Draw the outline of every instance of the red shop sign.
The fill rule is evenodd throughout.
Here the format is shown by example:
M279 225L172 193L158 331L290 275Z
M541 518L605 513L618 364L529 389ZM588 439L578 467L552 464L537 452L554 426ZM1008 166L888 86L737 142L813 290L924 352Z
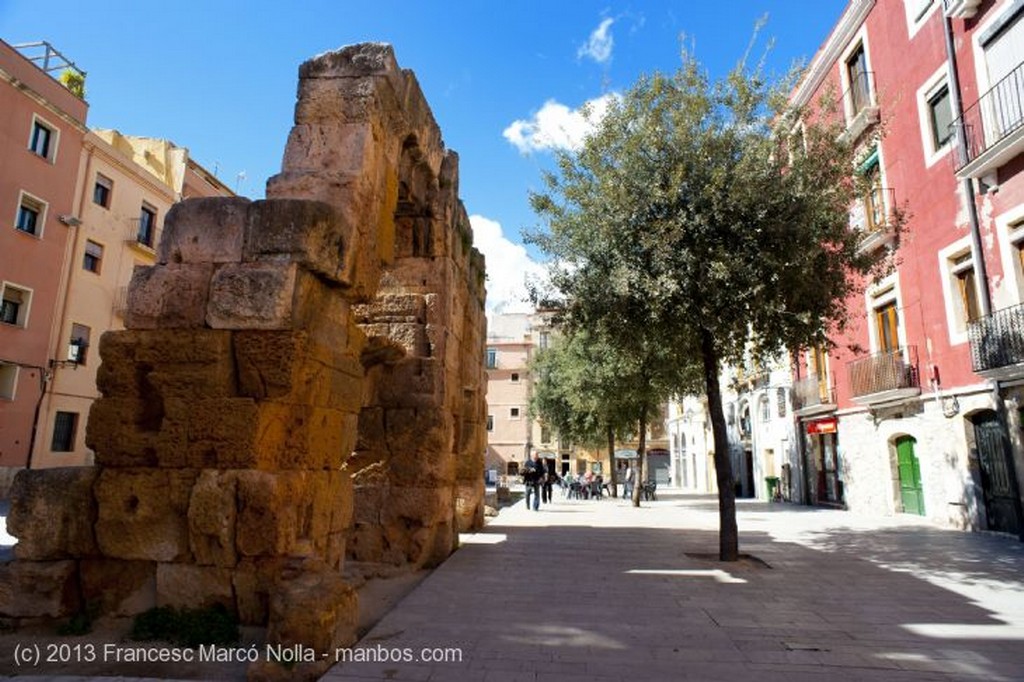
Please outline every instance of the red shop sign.
M807 423L806 428L808 434L820 434L837 433L837 418L832 418L819 420Z

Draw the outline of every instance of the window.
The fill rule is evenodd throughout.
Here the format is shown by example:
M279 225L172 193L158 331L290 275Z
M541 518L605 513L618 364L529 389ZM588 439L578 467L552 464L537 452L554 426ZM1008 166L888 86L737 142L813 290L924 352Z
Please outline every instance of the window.
M487 349L486 354L486 369L495 369L497 365L497 353L496 349Z
M520 408L516 407L512 407L510 410L510 419L520 419Z
M849 56L846 61L847 74L849 79L849 94L854 117L870 104L870 88L866 53L862 43Z
M550 333L546 331L541 331L539 338L539 349L548 349L550 341Z
M28 147L31 152L44 159L52 163L56 158L57 143L59 135L56 128L38 117L34 115L30 134Z
M932 10L944 3L934 0L904 0L906 18L907 20L909 37L912 39L927 20Z
M156 209L148 205L143 204L138 221L137 240L139 244L152 248L154 245L156 226Z
M786 416L786 389L782 387L778 387L776 392L777 408L777 413L778 417L783 418Z
M90 240L86 240L85 249L83 260L83 269L99 274L103 256L103 246Z
M68 360L84 365L86 364L87 354L91 333L91 329L84 325L76 324L72 324L71 337L69 343L68 356Z
M72 452L74 449L78 418L78 413L58 411L55 417L53 434L51 446L51 450L55 452Z
M878 347L879 352L894 352L900 348L898 332L899 321L896 301L891 301L881 305L874 310Z
M885 195L882 185L881 167L879 161L879 155L876 148L860 166L858 171L863 192L862 200L864 210L863 223L857 226L868 232L875 232L885 227L887 222Z
M1024 99L1021 95L1020 67L1024 62L1024 12L1020 11L1020 4L1004 3L1012 7L980 37L991 93L985 97L991 102L986 113L986 127L991 129L993 141L1015 130L1024 123ZM1016 76L1011 76L1016 71Z
M764 396L759 400L760 414L760 420L762 424L766 424L771 420L770 411L770 402L768 396Z
M957 302L959 307L958 312L958 326L964 327L971 322L978 320L980 316L980 309L977 292L977 284L971 253L965 253L955 258L951 263L951 271L956 282Z
M494 428L494 416L489 414L487 416L486 429L488 432L492 432Z
M20 231L37 237L41 237L45 218L46 204L40 200L23 192L20 198L16 219L15 228Z
M520 376L518 372L515 372L511 373L511 382L514 383L519 383L520 379Z
M541 427L541 443L551 443L551 432L550 427L543 425Z
M0 363L0 399L13 400L15 396L18 374L18 366L13 364Z
M113 181L101 174L97 173L93 198L94 203L105 208L109 208L111 200L113 185Z
M928 97L927 104L933 144L933 149L938 150L945 146L952 137L952 125L953 119L949 88L947 83L943 83L935 92Z
M822 403L826 404L831 402L828 384L827 357L827 351L823 346L818 346L813 349L811 360L811 370L817 379L819 397Z
M0 297L0 322L21 327L27 326L31 295L31 291L8 283L4 283L2 293Z

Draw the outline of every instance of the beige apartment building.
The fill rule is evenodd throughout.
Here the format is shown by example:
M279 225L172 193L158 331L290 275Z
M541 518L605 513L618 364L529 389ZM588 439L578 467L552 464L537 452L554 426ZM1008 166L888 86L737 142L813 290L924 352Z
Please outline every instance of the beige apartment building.
M32 466L38 468L92 464L92 453L85 445L85 426L92 401L97 398L96 381L99 336L106 330L122 329L127 287L135 268L154 264L164 218L174 203L184 198L233 195L232 191L189 157L188 150L166 140L127 136L113 130L94 130L85 135L77 202L81 208L64 263L65 294L58 315L60 333L54 356L62 361L55 364L51 381L40 408Z

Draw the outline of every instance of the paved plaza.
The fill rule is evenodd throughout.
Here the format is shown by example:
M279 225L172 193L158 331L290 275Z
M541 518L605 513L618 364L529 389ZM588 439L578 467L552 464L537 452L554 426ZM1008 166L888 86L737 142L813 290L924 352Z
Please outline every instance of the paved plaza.
M481 680L486 682L614 680L1024 680L1024 546L1010 537L942 530L913 517L870 519L845 512L739 501L740 550L753 558L727 566L707 557L717 552L717 502L715 497L667 493L637 509L620 500L557 500L535 513L520 503L503 511L481 534L465 537L464 546L405 598L357 645L363 660L334 666L324 680ZM417 659L407 662L366 663L373 655ZM459 658L457 662L424 662L420 657Z

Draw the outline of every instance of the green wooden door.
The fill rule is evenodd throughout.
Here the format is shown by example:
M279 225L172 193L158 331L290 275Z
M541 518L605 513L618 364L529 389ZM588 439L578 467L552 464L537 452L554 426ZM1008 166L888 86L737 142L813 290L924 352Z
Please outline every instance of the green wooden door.
M919 461L914 451L916 441L911 437L900 437L896 442L901 500L904 513L924 515L924 504Z

